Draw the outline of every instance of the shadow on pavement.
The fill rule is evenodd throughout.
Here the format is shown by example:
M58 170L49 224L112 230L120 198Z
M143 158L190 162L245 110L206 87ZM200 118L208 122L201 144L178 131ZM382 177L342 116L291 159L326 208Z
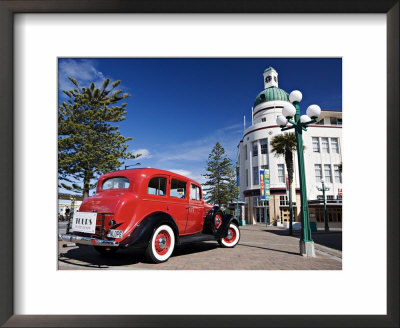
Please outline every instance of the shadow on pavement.
M312 232L312 238L315 243L327 247L337 250L342 251L342 231L333 231L325 233L324 231ZM266 232L281 236L289 236L288 230L277 230L279 229L269 230L265 229L262 231ZM296 230L297 231L293 231L293 235L292 237L300 239L300 231Z
M84 245L59 253L59 261L70 265L91 268L104 269L114 267L130 265L140 263L148 263L145 258L144 250L129 248L131 249L121 249L109 256L105 256L98 253L93 247ZM175 248L171 258L189 254L198 253L211 250L219 247L217 243L212 243L198 242L185 245L177 245ZM82 263L76 263L75 261L84 262Z
M273 251L285 253L293 255L300 255L300 253L298 252L294 252L286 251L275 249L263 247L250 245L242 244L239 243L239 246L242 246L256 248L268 250Z

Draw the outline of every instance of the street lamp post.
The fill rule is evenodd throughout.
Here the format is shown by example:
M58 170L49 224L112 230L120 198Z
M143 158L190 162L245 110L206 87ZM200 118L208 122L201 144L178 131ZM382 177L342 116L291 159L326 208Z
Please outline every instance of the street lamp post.
M297 145L298 164L300 179L301 203L301 212L302 224L300 244L300 254L309 257L315 257L315 252L314 243L311 236L311 232L308 206L304 159L303 142L302 136L303 131L307 131L307 126L318 121L316 120L321 112L320 106L314 105L308 106L307 115L300 116L300 108L299 103L302 99L302 95L300 91L296 90L290 93L289 98L290 102L283 106L282 115L279 115L276 120L282 131L293 129L295 130Z
M324 216L325 232L329 232L329 226L328 224L327 213L326 198L325 191L328 191L329 189L329 187L327 187L326 188L324 179L321 179L322 187L318 187L316 188L320 191L323 191L323 195L324 211Z

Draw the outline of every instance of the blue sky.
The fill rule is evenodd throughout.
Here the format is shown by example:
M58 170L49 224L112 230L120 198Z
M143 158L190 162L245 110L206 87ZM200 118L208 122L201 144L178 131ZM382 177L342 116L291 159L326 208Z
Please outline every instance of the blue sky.
M59 58L59 102L65 101L62 91L74 88L67 76L75 77L81 86L87 86L93 81L100 86L104 78L123 81L119 87L132 96L124 100L127 104L127 119L118 124L124 137L134 137L129 143L129 151L142 153L142 157L136 160L130 160L125 164L130 165L140 161L142 167L153 167L174 171L202 182L208 155L217 141L221 143L232 160L236 159L237 147L243 132L243 117L246 116L247 128L251 123L251 108L257 95L263 88L263 70L271 65L279 73L279 87L288 92L298 88L303 94L303 99L300 105L303 113L310 104L317 104L323 109L342 110L342 61L338 58L204 58L81 58Z

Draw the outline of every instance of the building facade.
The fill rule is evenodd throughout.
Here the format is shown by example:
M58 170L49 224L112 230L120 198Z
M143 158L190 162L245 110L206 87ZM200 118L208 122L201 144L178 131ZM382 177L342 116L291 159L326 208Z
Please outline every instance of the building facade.
M283 105L290 100L287 92L278 87L278 73L274 68L270 67L264 71L264 89L257 95L252 112L252 125L244 131L243 137L238 146L238 154L237 161L239 169L240 185L240 200L245 203L245 219L247 224L261 223L279 225L287 225L289 220L289 212L287 178L287 172L284 157L271 152L271 140L277 135L282 134L281 129L276 123L277 116L282 114ZM309 204L311 222L316 222L316 227L324 227L324 215L321 189L321 178L325 179L325 186L330 189L326 192L329 227L341 227L342 221L342 155L341 151L342 139L342 112L333 110L322 110L317 123L309 126L303 136L307 193ZM300 192L297 154L294 152L294 177L292 193L292 197L294 204L295 221L300 222ZM260 201L260 169L268 169L270 174L270 201Z

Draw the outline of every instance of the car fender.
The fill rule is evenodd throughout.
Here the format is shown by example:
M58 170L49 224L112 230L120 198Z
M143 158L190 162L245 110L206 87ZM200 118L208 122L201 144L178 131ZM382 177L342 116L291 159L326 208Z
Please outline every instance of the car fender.
M229 214L224 214L222 218L222 223L215 235L216 238L218 239L226 237L228 234L229 227L232 222L238 226L239 226L239 222L238 221L233 215Z
M156 212L149 215L145 218L138 224L136 226L130 235L121 243L121 247L125 247L143 248L147 247L149 241L153 233L158 226L162 224L168 224L173 229L175 236L176 242L178 242L179 236L179 231L176 223L174 219L168 214L164 212Z
M215 235L216 231L216 229L214 226L214 218L216 214L220 209L219 206L215 206L211 208L207 214L205 220L204 228L203 229L203 233L209 233Z
M214 222L214 218L216 214L220 209L218 206L214 206L208 213L206 218L205 231L204 232L212 233L217 239L226 237L228 233L229 227L232 222L239 226L239 222L238 221L234 216L230 214L225 214L223 211L222 219L222 223L220 227L216 230L213 226Z

